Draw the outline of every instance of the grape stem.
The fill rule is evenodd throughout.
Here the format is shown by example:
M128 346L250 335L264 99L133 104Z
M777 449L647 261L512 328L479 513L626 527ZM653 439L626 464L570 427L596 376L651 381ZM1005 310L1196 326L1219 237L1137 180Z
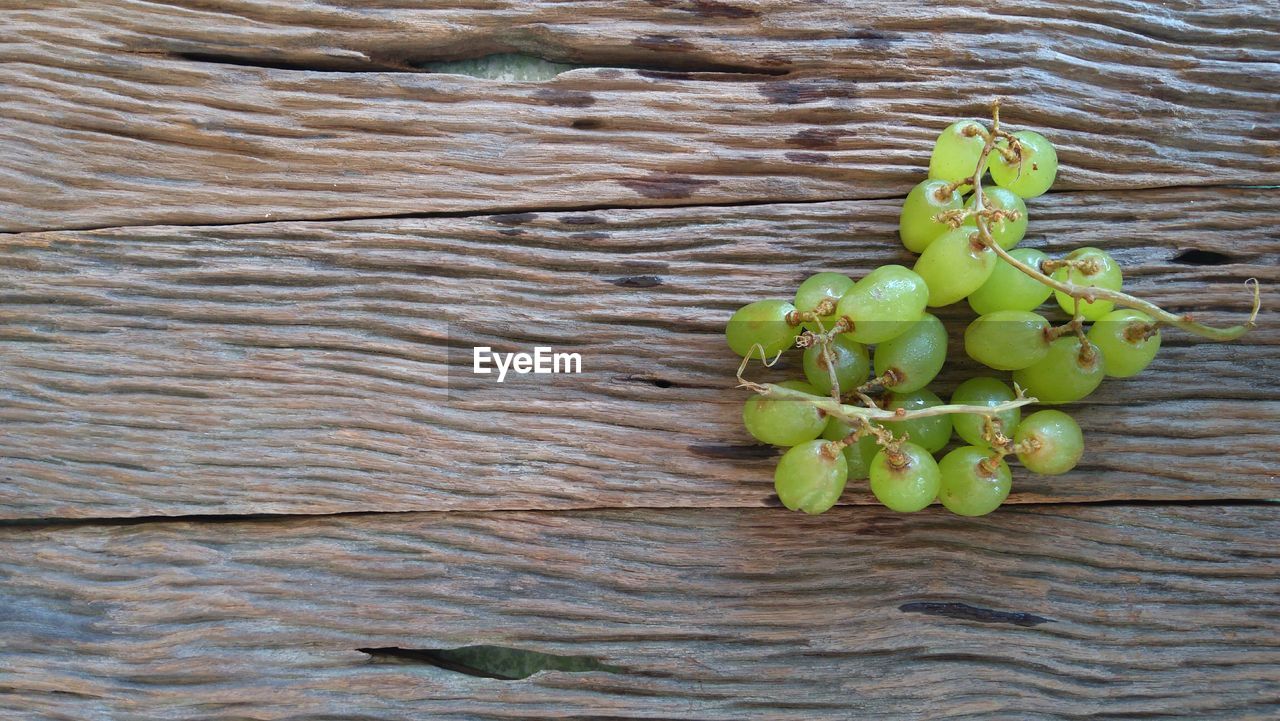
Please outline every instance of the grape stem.
M1126 326L1124 330L1124 337L1128 342L1133 343L1145 342L1158 333L1160 324L1135 321Z
M989 475L996 472L1001 462L1006 456L1033 453L1042 447L1041 441L1034 437L1029 437L1020 442L1016 442L1004 433L999 419L988 415L984 420L982 438L990 444L991 454L979 464L981 471Z
M761 384L746 380L739 375L740 387L747 388L760 395L769 398L807 402L829 416L835 417L851 425L876 421L883 422L892 422L952 414L972 414L987 417L1009 410L1038 402L1034 397L1020 396L1014 400L994 405L977 405L947 404L912 410L886 410L875 407L865 407L844 404L834 399L817 397L803 391L768 383Z
M999 129L999 100L992 102L992 128L988 134L975 172L969 180L973 190L972 216L975 220L980 241L1004 261L1038 281L1077 300L1092 302L1101 300L1112 301L1115 305L1141 311L1160 323L1179 328L1212 341L1227 341L1236 339L1255 327L1261 304L1259 281L1253 278L1246 281L1247 286L1252 284L1253 298L1251 314L1245 323L1225 328L1212 327L1195 321L1189 313L1180 315L1169 312L1150 302L1122 292L1059 281L1020 261L995 242L983 211L987 209L981 180L986 171L991 151L997 148L996 139L1008 135ZM1015 143L1009 150L1017 148Z
M1055 260L1051 259L1042 261L1038 269L1043 273L1050 274L1063 267L1069 267L1077 270L1086 275L1093 275L1101 272L1102 268L1100 262L1095 258L1087 258L1085 259L1059 259Z
M1003 429L1001 421L998 417L988 415L984 419L982 437L993 448L1007 451L1013 445L1013 441L1003 433Z
M827 329L822 325L821 320L815 318L814 322L818 324L820 330L816 333L806 329L797 337L795 346L799 348L806 348L829 342L840 333L848 332L852 328L848 320L842 317L835 322L831 329Z
M830 298L826 298L821 301L812 311L801 311L795 310L788 312L785 318L788 325L793 326L797 326L804 322L816 322L822 317L830 315L835 311L836 305L836 301Z
M903 379L900 373L894 368L889 368L882 374L868 381L857 388L855 391L861 394L880 394L892 390L892 387L900 383Z
M879 407L879 405L871 396L860 390L855 389L852 394L855 397L868 407Z
M753 345L740 364L737 374L738 387L748 389L764 397L807 402L827 415L835 417L852 426L866 426L875 435L878 444L887 448L895 442L891 433L885 429L872 425L873 421L901 421L952 414L971 414L993 419L999 413L1038 402L1035 397L1026 396L1021 388L1015 385L1016 399L995 405L977 405L947 404L912 410L903 409L885 410L876 405L873 400L860 391L856 391L859 398L865 403L865 407L844 404L839 398L821 398L800 390L786 388L779 385L767 383L762 384L747 380L743 375L752 358L758 355L766 368L774 365L781 356L781 351L771 361L760 343Z
M831 386L830 394L834 400L840 400L841 394L837 370L835 353L832 347L833 342L832 337L823 334L820 341L821 346L820 351L822 363L826 365L828 376ZM817 322L821 331L823 327L820 320L815 322Z
M1005 456L1023 452L1024 446L1017 444L1009 437L1004 434L1000 419L988 415L984 420L982 438L990 444L991 454L979 464L981 471L988 475L994 474Z
M837 441L832 441L828 446L834 446L837 451L854 444L861 438L868 435L873 436L877 444L887 449L899 445L901 441L896 440L892 433L883 427L875 425L867 421L862 421L852 433Z
M1070 321L1061 325L1045 329L1044 334L1046 340L1050 342L1060 337L1069 333L1074 333L1079 337L1083 332L1083 316L1077 315Z

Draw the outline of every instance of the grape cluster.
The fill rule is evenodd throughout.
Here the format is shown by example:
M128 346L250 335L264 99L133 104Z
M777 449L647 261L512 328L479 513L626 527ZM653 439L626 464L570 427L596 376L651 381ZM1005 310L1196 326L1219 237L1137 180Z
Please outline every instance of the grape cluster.
M1054 147L1033 131L1006 132L1000 128L997 105L991 127L966 119L946 128L933 146L928 179L911 189L901 211L899 233L905 248L919 254L913 266L883 265L855 281L841 273L820 272L801 283L793 300L760 300L737 310L725 331L729 345L743 360L738 379L756 393L742 409L745 428L758 441L787 448L776 467L775 489L786 508L819 514L836 504L849 478L868 479L871 492L888 508L904 512L918 511L936 500L955 514L978 517L996 509L1009 495L1012 474L1005 458L1013 455L1030 471L1051 476L1074 469L1085 449L1081 429L1068 414L1052 408L1022 415L1023 407L1034 402L1049 405L1078 401L1093 392L1105 377L1130 377L1148 367L1160 346L1160 326L1173 324L1217 341L1236 337L1254 324L1214 330L1122 293L1122 269L1104 250L1087 246L1055 260L1039 250L1017 247L1028 229L1027 201L1049 190L1059 167ZM946 361L948 335L942 323L927 310L966 300L977 316L964 331L965 353L994 371L1011 372L1012 385L993 374L969 379L956 388L947 403L928 388ZM804 378L771 385L741 379L750 358L769 360L794 347L801 347ZM1051 296L1070 319L1055 326L1041 308ZM955 434L964 444L935 459ZM982 189L988 170L996 187Z

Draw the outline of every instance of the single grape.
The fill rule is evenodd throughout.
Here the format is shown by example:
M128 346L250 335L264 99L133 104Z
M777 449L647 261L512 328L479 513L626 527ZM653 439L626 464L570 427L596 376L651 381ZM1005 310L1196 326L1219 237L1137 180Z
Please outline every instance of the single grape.
M938 465L930 453L915 443L904 442L895 454L882 450L872 460L870 470L870 488L877 499L889 509L900 512L913 512L923 509L937 497L940 483Z
M901 421L883 422L882 425L898 436L906 435L911 441L931 453L941 450L949 441L952 433L953 419L952 415L939 415ZM886 409L891 410L905 409L911 411L942 405L941 399L931 391L923 388L909 393L891 393Z
M831 352L834 358L834 366L841 394L850 392L867 381L870 368L870 362L866 347L842 334L832 339ZM803 370L806 378L820 394L829 395L833 389L826 356L823 354L821 345L816 345L806 349L803 354Z
M746 401L743 408L743 419L745 427L751 435L762 442L780 446L793 446L817 438L826 427L827 419L821 411L805 401L767 397L756 395ZM795 380L782 382L780 386L819 396L817 389L806 383Z
M895 378L884 386L897 392L908 393L924 387L936 377L946 360L948 336L943 323L932 314L924 313L921 319L913 324L903 333L876 346L874 354L874 369L877 376L881 376L891 371Z
M787 322L786 318L795 308L791 303L781 300L763 300L751 303L741 308L733 314L726 328L726 338L731 349L740 356L750 355L754 344L763 346L765 354L771 361L773 356L793 345L799 330Z
M1023 198L1032 198L1044 194L1054 182L1058 166L1056 151L1050 142L1040 134L1033 131L1018 131L1013 134L1021 146L1020 157L1014 162L1007 161L999 151L993 151L989 163L992 178L1000 186L1008 189ZM997 148L1009 147L1007 141L1001 140L996 143Z
M1046 334L1051 328L1050 323L1040 315L1026 311L999 311L978 317L966 328L964 339L966 353L975 360L997 370L1014 370L1031 366L1045 357L1050 347L1050 342Z
M1007 464L1002 460L994 464L989 463L991 449L967 446L950 451L938 464L941 480L938 498L947 509L961 516L982 516L994 511L1007 497L1011 488L1011 472ZM994 469L988 470L987 465L994 465Z
M994 406L1014 400L1016 396L1014 391L1006 384L996 378L988 377L976 377L965 381L953 392L949 403L957 405ZM956 433L968 444L984 449L990 445L983 437L984 427L984 420L982 416L974 414L955 414L952 418ZM1013 408L996 414L1001 430L1006 436L1011 437L1018 424L1021 414L1021 408Z
M1031 311L1044 303L1053 292L1049 286L1027 275L1002 259L998 259L995 268L985 283L967 297L969 304L974 311L981 315L1002 310L1012 310ZM1041 262L1048 259L1047 255L1039 250L1028 248L1014 248L1009 254L1026 265L1038 270Z
M1004 249L1012 249L1024 238L1028 223L1028 216L1025 202L1016 194L1004 188L996 187L983 190L985 208L1017 212L1020 216L1015 221L1003 218L988 222L988 228L994 240ZM975 203L973 196L963 205L967 209L972 209ZM970 219L967 224L976 225L976 221Z
M819 514L831 508L838 500L846 484L848 471L844 454L830 451L833 444L825 440L812 440L789 449L780 459L775 472L775 489L784 506L791 510L800 510L810 514Z
M854 285L854 281L844 274L831 272L823 272L811 276L802 283L797 290L794 305L799 312L813 312L821 302L828 299L836 302ZM820 318L824 330L830 330L834 324L837 317L834 311ZM817 322L810 321L803 323L804 327L815 332L821 331Z
M837 308L838 316L847 319L854 327L846 334L857 342L870 345L886 341L904 332L923 315L930 291L922 278L911 270L899 265L885 265L877 268L858 281L841 299Z
M1019 461L1031 472L1047 475L1055 475L1067 472L1076 466L1083 454L1084 444L1082 433L1078 425L1069 415L1057 410L1042 410L1030 415L1019 424L1013 438L1016 444L1031 445L1031 449L1017 454Z
M1145 369L1153 360L1161 345L1161 337L1158 329L1153 329L1151 335L1146 335L1153 319L1139 311L1128 309L1118 309L1107 314L1093 324L1088 333L1089 340L1100 349L1106 359L1106 375L1112 377L1131 377Z
M958 189L952 191L945 180L932 179L920 183L909 192L904 202L900 215L899 233L904 246L909 250L916 253L922 252L932 241L950 229L948 225L933 220L934 216L947 210L960 210L963 206L963 199Z
M1094 391L1101 382L1105 374L1104 357L1095 345L1088 343L1088 352L1082 353L1082 345L1076 336L1072 335L1053 340L1044 358L1032 366L1014 371L1012 380L1044 404L1057 404L1080 400Z
M1116 291L1121 289L1123 281L1120 267L1110 255L1098 248L1087 247L1075 250L1066 256L1067 260L1095 261L1097 268L1095 273L1085 273L1078 269L1070 267L1059 268L1051 276L1057 281ZM1107 300L1098 300L1091 302L1081 300L1079 305L1083 317L1090 321L1098 320L1110 312L1114 307L1114 302ZM1074 314L1076 302L1072 297L1061 291L1053 291L1059 305L1067 314Z
M993 251L969 237L977 232L972 226L961 226L942 235L926 248L916 261L914 270L923 279L928 289L928 306L933 307L945 306L960 300L976 290L989 278L995 267L997 257Z
M936 141L930 160L929 177L949 182L957 182L970 177L975 170L985 144L985 140L981 132L985 130L980 123L970 120L964 120L953 123L945 129Z
M880 449L873 435L864 435L853 444L845 447L842 452L845 456L850 479L862 479L868 477L871 461ZM832 417L823 432L822 438L834 441L843 440L853 432L853 427L838 418Z

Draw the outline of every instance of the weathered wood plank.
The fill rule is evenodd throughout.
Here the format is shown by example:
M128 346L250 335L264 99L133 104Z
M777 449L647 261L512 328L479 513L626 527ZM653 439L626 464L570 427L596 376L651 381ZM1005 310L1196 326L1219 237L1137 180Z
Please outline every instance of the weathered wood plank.
M1280 51L1273 42L1280 23L1254 2L1171 5L1161 2L1050 3L1023 0L979 8L963 4L927 8L908 3L524 2L394 4L215 1L185 4L98 0L86 3L46 3L5 11L6 39L0 46L0 231L160 223L186 224L345 217L421 212L840 199L901 195L922 173L933 136L958 115L981 114L994 96L1008 99L1007 120L1040 128L1059 146L1063 165L1059 188L1123 188L1186 184L1275 183L1280 176ZM429 62L510 50L601 67L569 71L550 83L510 83L411 71Z
M736 363L719 334L732 308L755 298L788 295L807 273L834 268L858 277L879 264L911 261L895 240L897 201L854 201L841 203L189 228L158 227L13 235L0 240L0 424L0 515L6 518L467 509L754 505L772 502L772 462L740 427L741 392L732 389ZM1080 470L1058 478L1018 477L1012 501L1274 498L1280 439L1279 336L1268 311L1259 329L1239 343L1213 346L1170 332L1156 365L1137 379L1109 382L1075 413L1088 434L1090 453ZM1110 248L1126 267L1132 289L1172 308L1195 310L1206 319L1238 323L1248 304L1243 279L1261 278L1268 308L1280 307L1280 217L1273 190L1216 190L1056 194L1033 203L1030 243L1055 252L1089 244ZM539 342L582 350L587 371L536 391L528 382L497 386L464 373L446 379L449 334L459 343L486 338L505 350ZM942 395L978 370L956 346L952 366L936 385ZM958 307L947 312L955 339L970 313ZM1178 262L1191 249L1216 266ZM865 486L856 483L845 498L866 503Z
M0 620L7 660L0 672L0 710L40 718L301 719L694 718L698 719L1182 717L1260 721L1280 714L1280 561L1274 540L1280 528L1278 507L1018 507L981 520L958 519L936 510L906 517L871 508L843 508L817 519L760 510L438 514L279 521L0 529ZM448 648L487 643L550 653L588 656L620 668L621 673L545 673L517 682L471 677L416 663L371 664L358 647Z

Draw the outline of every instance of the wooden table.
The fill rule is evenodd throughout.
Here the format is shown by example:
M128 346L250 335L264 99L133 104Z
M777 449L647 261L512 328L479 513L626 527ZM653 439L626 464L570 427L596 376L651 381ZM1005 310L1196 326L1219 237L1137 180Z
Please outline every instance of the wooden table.
M1280 335L1271 319L1280 303L1280 4L1261 1L951 4L686 0L468 3L248 0L0 2L0 711L14 719L809 719L1112 718L1272 719L1280 715L1280 524L1275 470L1280 463ZM1098 244L1124 263L1131 291L1212 322L1238 322L1249 307L1243 280L1260 279L1266 307L1260 327L1237 344L1210 345L1170 331L1155 366L1136 380L1112 381L1074 412L1090 441L1086 462L1065 477L1017 475L1009 506L984 519L885 512L855 483L838 509L812 519L778 509L771 487L772 452L749 443L720 330L732 309L754 298L788 295L805 274L825 268L859 275L884 262L910 262L894 236L900 197L923 176L933 136L955 117L982 116L993 97L1004 98L1006 123L1040 130L1057 145L1063 165L1054 192L1032 202L1028 244L1054 252ZM447 336L461 320L565 327L596 367L559 397L462 399L448 393ZM487 678L447 651L479 644L581 658L520 680ZM442 73L501 52L540 81ZM976 369L957 360L938 383L944 391ZM968 309L943 311L955 329Z

